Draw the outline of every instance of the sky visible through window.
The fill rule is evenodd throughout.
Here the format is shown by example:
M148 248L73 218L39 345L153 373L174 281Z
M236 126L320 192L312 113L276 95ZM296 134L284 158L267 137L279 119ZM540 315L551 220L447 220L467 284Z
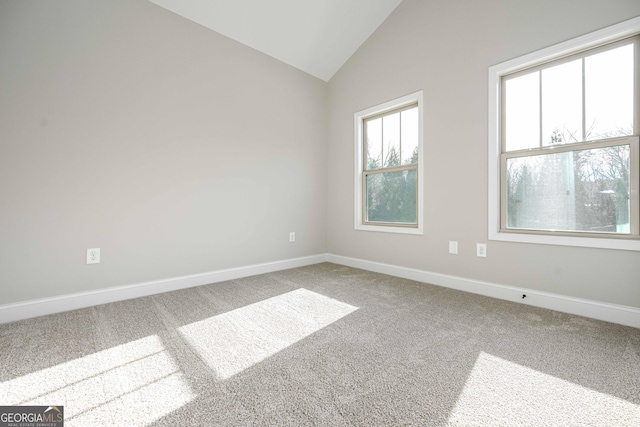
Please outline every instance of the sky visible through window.
M394 160L394 152L401 160L401 164L405 165L413 163L413 155L418 146L418 107L416 107L366 121L367 149L367 169L375 169L381 167L386 167L399 166Z
M585 140L594 140L633 134L634 58L634 45L631 43L605 51L589 55L584 58L584 113L582 81L583 58L577 59L506 80L506 151L529 149L560 143L579 142ZM583 114L585 135L583 140Z

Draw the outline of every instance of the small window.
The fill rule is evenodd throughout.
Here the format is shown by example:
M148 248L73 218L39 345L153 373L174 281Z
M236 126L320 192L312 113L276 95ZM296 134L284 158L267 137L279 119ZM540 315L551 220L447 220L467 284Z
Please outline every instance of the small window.
M640 250L639 156L638 137L640 131L640 36L627 34L640 31L640 19L617 28L601 30L602 39L594 34L490 68L490 83L497 91L498 96L492 98L499 105L490 105L490 181L490 239Z
M355 114L356 154L356 209L355 228L360 230L383 231L417 234L422 232L421 180L422 172L420 162L422 147L422 128L421 124L422 92L413 94Z

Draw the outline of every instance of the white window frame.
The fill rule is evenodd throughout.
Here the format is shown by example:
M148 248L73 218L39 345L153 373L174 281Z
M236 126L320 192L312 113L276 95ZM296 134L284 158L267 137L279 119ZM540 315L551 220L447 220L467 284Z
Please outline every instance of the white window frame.
M594 32L490 67L488 75L489 93L488 108L488 240L600 248L640 251L640 240L600 237L578 237L574 236L521 233L515 231L501 232L501 154L502 150L501 131L501 85L502 76L611 42L640 33L640 16ZM639 203L637 191L631 192L631 203ZM640 111L634 111L636 122ZM640 126L637 121L635 127Z
M354 230L398 233L423 235L423 176L424 172L423 149L423 90L416 92L355 113L354 118L354 148ZM405 225L392 223L376 225L369 223L364 223L363 217L364 207L363 186L364 154L364 120L372 116L381 114L416 103L418 110L418 145L417 188L417 226L409 227Z

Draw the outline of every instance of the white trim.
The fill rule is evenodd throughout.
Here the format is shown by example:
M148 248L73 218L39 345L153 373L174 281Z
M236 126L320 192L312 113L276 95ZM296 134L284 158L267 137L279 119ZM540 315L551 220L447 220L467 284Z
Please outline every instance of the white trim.
M412 234L423 235L423 219L424 170L424 137L423 90L415 92L370 108L354 113L354 226L355 230L397 233L402 234ZM363 148L362 144L363 130L363 119L375 114L383 113L416 102L418 103L418 118L419 122L418 141L418 147L419 157L417 183L418 187L417 214L418 227L387 226L363 224L362 195Z
M197 274L108 288L92 291L71 294L39 299L9 304L0 305L0 324L62 312L161 293L267 273L326 262L326 254L317 255L272 262Z
M633 240L537 235L518 233L500 233L500 119L500 103L501 93L500 80L503 75L536 64L559 58L592 47L636 34L640 31L640 16L620 23L537 51L490 67L488 73L488 227L488 240L599 248L640 251L640 240Z
M79 293L27 301L0 306L0 324L119 301L198 286L315 264L329 262L393 276L510 301L611 322L633 327L640 328L640 308L601 302L487 282L404 267L330 254L317 255L198 274ZM526 299L522 300L523 293L527 295Z
M515 287L415 269L336 255L327 254L327 262L338 264L417 281L486 296L591 318L633 327L640 328L640 308L595 301L528 289ZM526 299L522 299L522 294L526 294Z

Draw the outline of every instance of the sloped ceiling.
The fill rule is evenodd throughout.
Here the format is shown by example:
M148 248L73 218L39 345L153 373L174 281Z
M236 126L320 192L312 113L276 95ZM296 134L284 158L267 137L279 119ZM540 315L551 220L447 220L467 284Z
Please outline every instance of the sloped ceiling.
M262 52L325 81L329 80L347 60L381 24L403 0L148 0L188 19Z

